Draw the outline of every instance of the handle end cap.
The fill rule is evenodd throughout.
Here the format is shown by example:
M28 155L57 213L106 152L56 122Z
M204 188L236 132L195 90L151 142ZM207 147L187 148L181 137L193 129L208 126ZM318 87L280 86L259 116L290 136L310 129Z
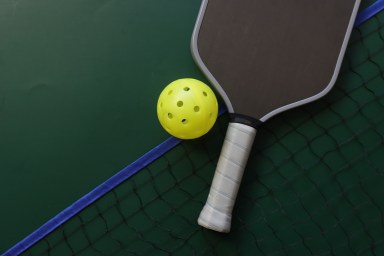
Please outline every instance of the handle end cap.
M231 220L232 216L227 214L222 213L216 210L212 207L210 205L206 204L201 212L199 217L198 219L198 223L199 225L212 230L219 232L225 233L229 233L231 228Z

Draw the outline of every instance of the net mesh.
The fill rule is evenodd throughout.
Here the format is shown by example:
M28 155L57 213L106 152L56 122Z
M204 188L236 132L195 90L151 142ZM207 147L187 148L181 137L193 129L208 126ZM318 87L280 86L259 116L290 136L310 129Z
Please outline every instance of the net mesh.
M244 176L234 214L231 234L222 234L199 227L196 221L206 199L222 144L228 120L225 115L219 119L212 131L201 139L183 142L69 220L23 253L25 255L258 255L384 255L384 11L354 29L337 84L327 96L318 101L282 114L270 120L259 130Z

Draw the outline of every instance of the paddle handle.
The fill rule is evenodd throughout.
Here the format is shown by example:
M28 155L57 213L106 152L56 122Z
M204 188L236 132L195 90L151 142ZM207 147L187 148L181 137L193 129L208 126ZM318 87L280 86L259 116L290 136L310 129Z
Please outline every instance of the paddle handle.
M238 123L230 123L226 135L211 187L206 204L201 212L198 220L198 224L206 228L221 232L229 232L231 227L232 212L235 202L243 174L253 143L256 133L256 129L246 125Z

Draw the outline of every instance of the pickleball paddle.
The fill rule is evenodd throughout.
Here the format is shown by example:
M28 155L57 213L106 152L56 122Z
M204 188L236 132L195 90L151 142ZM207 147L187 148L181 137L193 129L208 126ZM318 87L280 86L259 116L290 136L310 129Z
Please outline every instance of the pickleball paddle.
M281 112L313 101L325 95L335 83L358 9L361 0L241 0L203 0L192 37L192 54L197 64L224 100L230 116L230 121L207 201L197 221L201 226L221 232L230 232L232 212L247 160L259 125Z

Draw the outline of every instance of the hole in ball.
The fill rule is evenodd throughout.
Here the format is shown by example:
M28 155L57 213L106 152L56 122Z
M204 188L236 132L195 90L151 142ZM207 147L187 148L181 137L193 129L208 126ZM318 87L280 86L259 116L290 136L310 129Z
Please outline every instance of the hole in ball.
M186 119L182 119L182 124L187 124L188 122L188 120Z
M194 109L195 112L199 112L200 111L200 107L199 106L195 106Z
M173 92L173 90L169 90L171 91L168 91L168 95L171 95Z
M184 87L184 89L183 87L184 91L189 91L191 89L188 87Z
M203 95L206 97L209 95L204 91L203 90Z
M178 107L182 107L183 105L183 101L178 101L177 104Z
M168 118L171 119L173 118L173 114L172 113L168 113Z

